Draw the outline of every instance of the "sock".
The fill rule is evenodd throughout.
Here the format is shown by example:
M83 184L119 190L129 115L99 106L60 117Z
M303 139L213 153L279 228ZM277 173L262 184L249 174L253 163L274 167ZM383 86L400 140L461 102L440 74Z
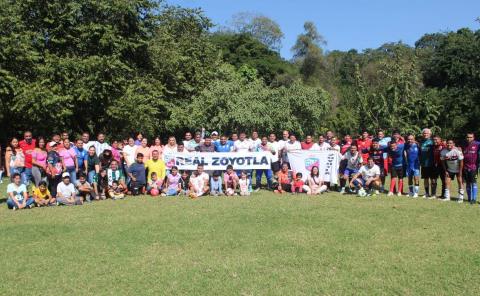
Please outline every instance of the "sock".
M459 189L458 193L459 191L459 199L463 199L464 197L463 198L464 194L464 190L463 189Z
M471 183L467 183L466 185L466 189L468 201L471 201L472 185Z
M391 181L390 186L390 190L388 191L392 192L394 191L396 182L397 180L397 178L392 178Z
M449 189L445 189L444 192L444 197L446 198L450 198L450 194Z
M431 186L431 194L432 196L436 196L436 189L437 185L436 182L434 184L432 181ZM426 189L426 192L428 192L428 189Z
M398 192L396 193L402 193L403 195L403 179L400 179L399 181Z
M417 185L415 186L414 187L414 194L418 194L419 192L419 186Z
M472 201L476 202L477 200L477 194L478 188L476 183L473 183L472 186L472 190L471 194L472 198Z
M424 187L425 191L425 195L427 196L431 195L429 193L429 186L427 185ZM431 184L432 190L432 196L433 194L433 190L434 192L433 187L433 183Z

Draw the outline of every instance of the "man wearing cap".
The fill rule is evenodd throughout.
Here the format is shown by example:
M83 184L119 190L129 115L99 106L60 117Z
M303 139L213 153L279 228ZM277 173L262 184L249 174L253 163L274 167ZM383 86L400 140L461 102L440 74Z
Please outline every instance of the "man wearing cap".
M219 133L217 131L213 131L210 135L213 143L215 143L219 141Z
M58 205L62 204L63 205L79 205L83 204L83 201L80 196L77 197L75 186L70 182L70 176L68 172L64 172L62 175L62 182L60 182L57 186L57 194L56 198L57 202Z

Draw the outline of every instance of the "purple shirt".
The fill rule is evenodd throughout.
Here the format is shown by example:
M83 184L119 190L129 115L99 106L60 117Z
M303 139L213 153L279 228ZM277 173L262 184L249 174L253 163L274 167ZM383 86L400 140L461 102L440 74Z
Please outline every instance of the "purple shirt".
M171 174L170 173L167 177L169 185L168 189L176 190L178 187L179 181L181 177L180 174L177 173L175 176Z
M464 168L467 170L471 171L475 171L477 168L478 155L480 147L480 142L476 141L472 141L472 142L468 144L464 147L463 151L464 157Z

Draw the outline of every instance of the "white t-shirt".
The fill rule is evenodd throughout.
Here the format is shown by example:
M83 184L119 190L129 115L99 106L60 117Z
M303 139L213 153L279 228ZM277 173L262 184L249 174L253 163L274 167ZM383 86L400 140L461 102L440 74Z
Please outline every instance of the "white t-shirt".
M98 157L103 151L107 149L111 150L111 146L107 143L105 142L101 143L97 141L95 141L93 146L95 147L96 153Z
M191 176L190 181L196 189L196 192L194 192L198 195L202 194L204 190L206 184L209 184L209 176L207 173L203 172L202 173L196 177L193 175Z
M289 152L297 150L301 150L301 143L298 141L292 142L288 141L284 144L285 146L286 153L287 152Z
M251 143L252 149L255 150L261 143L261 139L257 138L256 140L250 139L249 140Z
M272 162L276 162L279 161L279 153L280 149L279 146L280 146L278 142L274 141L275 142L268 142L268 144L272 149L275 153L276 154L272 154L271 159Z
M94 146L95 142L96 141L88 141L88 142L83 144L83 150L84 148L87 152L91 146Z
M25 192L28 192L26 187L24 184L20 184L18 187L15 183L10 183L7 187L7 193L13 193L14 197L17 201L23 201Z
M364 180L368 180L369 178L373 178L379 176L380 174L380 168L376 165L374 163L374 166L370 168L368 165L365 165L360 168L359 172Z
M252 144L253 143L248 140L244 139L246 140L240 141L242 140L238 140L234 142L234 151L239 152L247 152L251 150L253 150Z
M126 159L129 165L133 164L135 161L135 154L137 147L136 145L131 146L129 145L125 145L123 149L124 158Z
M331 147L329 143L325 142L321 143L323 144L315 143L317 144L314 144L318 146L318 150L322 151L326 151L330 149Z
M248 178L244 180L242 179L239 180L239 187L241 192L248 192L248 190L250 183L249 179Z
M463 153L462 153L460 149L454 148L451 151L445 148L441 151L440 155L440 159L446 161L447 168L447 172L448 171L452 173L458 173L460 168L460 161L464 159Z
M68 198L72 197L72 193L75 195L76 192L75 187L72 183L69 183L67 186L63 181L59 183L57 187L57 192L62 194L63 197Z

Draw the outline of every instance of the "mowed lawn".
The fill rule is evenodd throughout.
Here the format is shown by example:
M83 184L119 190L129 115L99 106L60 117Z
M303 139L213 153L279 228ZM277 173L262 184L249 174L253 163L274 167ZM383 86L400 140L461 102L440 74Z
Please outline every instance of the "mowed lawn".
M5 202L0 207L0 247L3 253L0 257L0 295L379 295L480 295L480 206L382 195L370 199L329 193L323 196L289 195L278 196L263 191L250 197L208 197L192 200L183 197L173 198L131 197L121 201L109 200L82 206L42 208L12 212L6 209ZM5 192L5 183L0 189Z

